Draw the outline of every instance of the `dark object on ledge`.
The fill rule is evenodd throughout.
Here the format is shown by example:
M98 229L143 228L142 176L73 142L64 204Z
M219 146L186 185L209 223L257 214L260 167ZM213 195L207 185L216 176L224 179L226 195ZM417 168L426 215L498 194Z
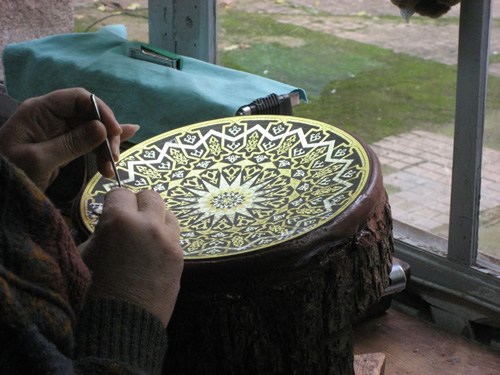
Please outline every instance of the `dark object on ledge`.
M273 93L263 98L259 98L247 105L240 107L235 114L239 116L244 115L261 115L265 114L284 115L293 115L293 111L292 106L299 104L300 100L299 92L293 92L289 94L279 95Z
M391 2L399 8L401 12L402 17L408 22L411 16L415 13L425 16L433 18L437 18L443 15L449 11L451 7L459 3L461 0L391 0Z
M390 282L389 286L384 289L382 296L379 302L369 308L365 313L358 316L352 321L355 325L369 319L382 315L391 307L393 299L399 295L399 293L406 289L409 281L411 272L409 264L399 259L394 257L392 264L391 271L389 276Z

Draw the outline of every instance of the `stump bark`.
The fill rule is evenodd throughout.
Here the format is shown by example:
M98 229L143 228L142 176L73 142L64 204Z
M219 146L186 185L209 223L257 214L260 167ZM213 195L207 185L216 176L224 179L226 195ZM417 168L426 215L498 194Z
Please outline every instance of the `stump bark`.
M393 251L391 214L388 199L383 186L378 163L375 163L370 185L350 210L341 217L296 241L257 255L248 255L222 262L186 262L181 289L173 316L168 327L169 347L164 365L164 374L317 374L354 375L352 324L380 299L382 291L388 286Z

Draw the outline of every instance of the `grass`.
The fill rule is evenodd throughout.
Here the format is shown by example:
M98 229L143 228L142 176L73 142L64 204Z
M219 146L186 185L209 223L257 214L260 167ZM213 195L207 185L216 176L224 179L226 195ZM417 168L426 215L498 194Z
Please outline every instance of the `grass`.
M456 67L393 52L379 47L342 39L294 25L279 23L267 16L226 10L219 19L224 43L228 45L239 45L245 48L230 48L220 54L220 64L261 75L303 88L308 92L310 103L294 108L294 115L320 120L359 134L368 142L374 142L384 137L418 128L448 134L453 127L455 108ZM490 77L488 107L494 111L500 108L500 78ZM489 130L494 133L488 139L500 139L498 127L491 126ZM493 142L495 147L499 148L500 143Z

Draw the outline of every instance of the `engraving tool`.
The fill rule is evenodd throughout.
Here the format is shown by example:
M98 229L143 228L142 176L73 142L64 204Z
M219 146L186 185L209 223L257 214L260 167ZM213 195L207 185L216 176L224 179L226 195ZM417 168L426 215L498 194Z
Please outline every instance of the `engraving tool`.
M122 187L121 183L113 157L110 145L108 138L106 137L105 141L104 143L107 150L108 155L111 162L112 166L118 186ZM94 94L90 94L90 98L94 108L95 114L98 120L102 122L100 114Z

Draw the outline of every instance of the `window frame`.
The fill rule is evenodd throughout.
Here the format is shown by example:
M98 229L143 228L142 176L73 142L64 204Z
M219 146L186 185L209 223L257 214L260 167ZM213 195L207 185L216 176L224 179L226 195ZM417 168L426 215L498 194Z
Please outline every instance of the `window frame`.
M456 263L471 266L476 263L478 251L479 217L481 185L481 167L483 147L483 136L487 89L489 45L489 35L491 19L491 0L463 0L461 4L459 34L459 41L454 142L450 212L450 219L447 258Z

